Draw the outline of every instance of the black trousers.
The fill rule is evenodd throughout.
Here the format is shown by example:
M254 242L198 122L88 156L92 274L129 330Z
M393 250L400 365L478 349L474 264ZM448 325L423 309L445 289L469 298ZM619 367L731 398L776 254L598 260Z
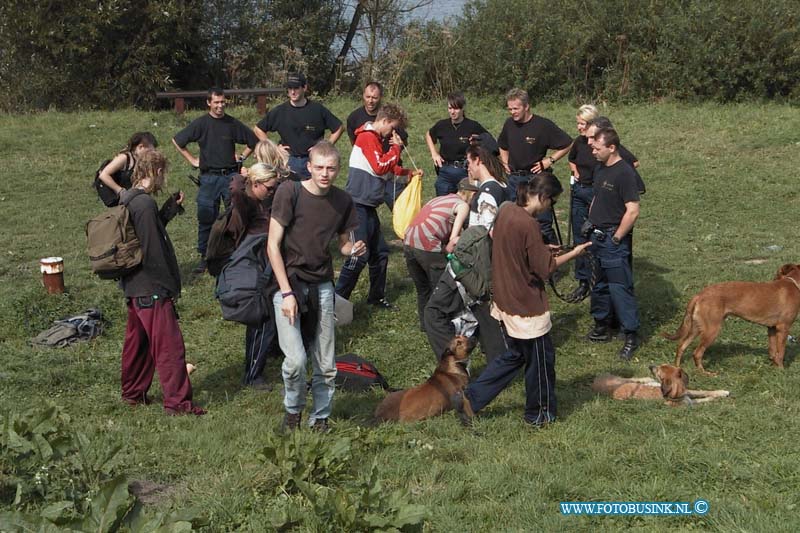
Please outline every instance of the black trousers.
M245 359L244 372L242 381L244 385L251 385L256 379L261 377L267 361L269 353L276 344L277 338L277 332L274 319L271 315L268 319L257 327L247 326L245 340Z
M421 330L425 332L424 323L424 309L431 295L447 265L447 258L443 252L429 252L413 248L408 246L404 246L404 255L409 274L416 287L418 312Z
M465 305L458 291L455 281L450 274L445 272L441 277L425 307L424 316L424 328L434 353L439 360L456 334L455 328L451 320L465 310ZM482 302L471 309L478 322L478 328L477 335L488 362L506 351L504 336L499 321L490 316L490 302Z

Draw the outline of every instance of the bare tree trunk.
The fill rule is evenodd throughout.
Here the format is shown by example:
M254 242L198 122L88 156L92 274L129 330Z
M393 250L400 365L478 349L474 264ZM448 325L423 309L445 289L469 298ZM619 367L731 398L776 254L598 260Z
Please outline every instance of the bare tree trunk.
M332 88L335 82L337 69L342 67L344 63L352 45L352 42L357 31L359 22L364 11L364 4L365 0L359 0L356 5L343 45L332 67L325 85L324 91L326 92Z

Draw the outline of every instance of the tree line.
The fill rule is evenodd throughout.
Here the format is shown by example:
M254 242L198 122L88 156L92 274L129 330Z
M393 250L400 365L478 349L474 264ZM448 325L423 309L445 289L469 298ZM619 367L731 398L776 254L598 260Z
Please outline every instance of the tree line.
M523 87L538 99L647 100L663 98L732 101L755 98L796 100L800 95L800 14L795 0L744 0L738 3L697 0L606 0L602 2L527 0L472 0L460 16L439 22L414 20L411 16L418 7L437 9L430 0L148 0L137 2L122 0L7 0L0 4L0 85L6 96L3 106L6 110L154 107L156 90L203 89L211 85L242 88L280 85L289 70L304 70L314 91L345 93L357 92L366 79L384 81L391 97L439 98L456 89L475 94L500 94L513 85Z

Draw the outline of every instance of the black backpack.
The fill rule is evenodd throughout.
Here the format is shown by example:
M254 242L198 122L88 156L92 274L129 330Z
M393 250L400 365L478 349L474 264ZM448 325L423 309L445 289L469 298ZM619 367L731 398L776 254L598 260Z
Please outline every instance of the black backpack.
M335 383L337 387L350 392L364 392L369 390L374 387L379 386L384 389L388 389L389 386L386 380L380 373L372 363L354 354L346 354L336 358L335 362L337 370L337 375L335 379Z
M102 202L108 207L113 207L119 205L119 198L117 194L103 183L100 179L100 174L105 167L113 160L107 158L96 171L93 185L97 192ZM126 163L124 167L111 176L117 184L126 189L130 189L132 184L131 179L135 162L130 153L125 152L126 159Z
M219 302L224 319L252 326L259 326L269 317L272 305L267 293L267 288L272 277L272 269L265 252L266 234L245 235L238 247L231 256L230 260L222 269L217 279L215 295Z

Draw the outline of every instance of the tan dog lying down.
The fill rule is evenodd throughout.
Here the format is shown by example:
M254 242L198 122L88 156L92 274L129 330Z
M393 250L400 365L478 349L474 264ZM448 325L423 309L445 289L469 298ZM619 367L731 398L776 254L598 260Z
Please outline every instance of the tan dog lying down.
M415 421L430 417L439 415L451 409L450 400L451 395L465 388L469 380L469 374L467 368L469 361L469 338L462 336L455 336L451 342L433 374L425 383L413 388L391 393L377 406L374 417L379 421Z
M680 367L683 353L696 337L700 335L700 341L694 352L693 357L696 367L707 375L716 375L705 370L702 363L704 352L714 342L720 331L724 320L729 314L768 327L770 359L775 366L783 368L786 343L790 328L800 309L800 264L786 264L779 269L774 280L769 282L747 282L737 281L721 283L708 286L690 300L687 306L683 322L674 335L662 334L665 338L678 341L675 364Z
M688 383L689 378L687 373L681 369L667 364L657 366L652 365L649 367L653 375L657 380L650 378L626 378L605 374L597 377L592 384L592 389L596 392L609 395L614 399L619 400L635 399L644 400L666 400L667 405L702 403L729 396L729 391L722 390L706 391L688 390Z

